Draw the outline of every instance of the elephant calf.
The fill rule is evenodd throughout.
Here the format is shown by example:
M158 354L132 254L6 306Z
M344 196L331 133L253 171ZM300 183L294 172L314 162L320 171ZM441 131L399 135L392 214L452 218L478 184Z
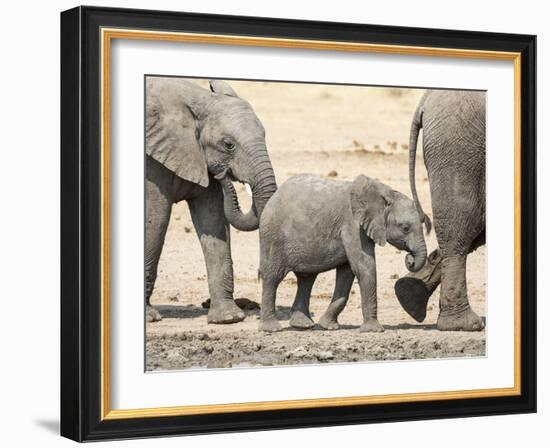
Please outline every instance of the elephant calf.
M377 318L377 304L375 244L383 246L387 241L398 249L407 251L406 264L410 271L419 271L425 263L427 254L422 225L414 202L402 194L375 180L362 175L351 182L324 179L311 175L298 175L287 180L271 198L264 209L260 224L260 274L263 284L260 323L260 330L272 332L281 329L275 313L276 289L288 272L293 271L297 277L298 289L291 311L290 326L297 328L310 328L314 325L309 312L310 295L317 274L336 268L336 283L331 303L318 324L325 329L338 329L337 319L347 302L354 278L358 278L361 294L363 321L360 330L366 332L379 332L384 330Z

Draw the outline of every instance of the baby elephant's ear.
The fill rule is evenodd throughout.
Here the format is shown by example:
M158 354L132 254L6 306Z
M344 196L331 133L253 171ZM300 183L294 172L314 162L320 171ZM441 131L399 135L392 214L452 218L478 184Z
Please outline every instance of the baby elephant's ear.
M390 204L391 196L391 190L383 184L371 178L361 175L355 179L352 185L350 196L351 206L353 217L356 221L366 232L369 237L378 245L384 246L386 242L386 219L387 215L386 210Z

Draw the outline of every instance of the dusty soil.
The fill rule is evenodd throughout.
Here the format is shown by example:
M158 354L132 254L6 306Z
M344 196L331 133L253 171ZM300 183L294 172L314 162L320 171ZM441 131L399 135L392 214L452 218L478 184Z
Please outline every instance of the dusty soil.
M476 333L440 332L436 330L439 290L434 293L429 303L427 318L420 325L403 311L395 296L393 286L397 278L407 272L404 263L405 254L390 246L377 248L379 320L387 330L382 334L360 333L361 315L359 290L355 282L347 307L340 316L341 329L334 331L311 330L299 331L288 327L289 312L296 290L295 276L290 273L278 289L277 304L284 331L273 334L258 333L258 310L248 310L245 321L231 325L207 325L206 319L207 310L200 305L208 296L205 267L200 246L191 222L187 204L183 202L174 206L172 216L159 266L159 273L152 301L164 318L146 326L146 370L338 362L480 356L485 355L485 331ZM411 117L423 90L268 83L230 82L237 92L251 103L266 128L271 158L279 185L292 175L304 172L351 181L361 173L375 177L410 196L408 177L408 136ZM261 285L257 279L259 256L258 232L239 232L232 228L232 248L235 278L235 295L260 303ZM479 315L485 316L485 247L468 257L468 288L471 305ZM311 305L314 321L320 317L330 301L334 284L335 272L318 275L312 294ZM417 163L417 187L424 209L431 215L429 187L420 152ZM250 201L241 184L236 184L243 209L248 209ZM437 246L433 232L426 240L430 251Z

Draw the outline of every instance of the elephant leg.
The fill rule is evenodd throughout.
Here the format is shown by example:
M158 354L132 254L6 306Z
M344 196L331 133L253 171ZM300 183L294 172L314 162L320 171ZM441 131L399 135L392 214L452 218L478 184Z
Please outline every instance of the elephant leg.
M458 197L469 199L460 203L460 208L452 210L443 210L439 207L434 207L434 224L442 259L441 264L441 282L439 308L439 315L436 328L443 331L481 331L484 327L484 321L471 309L468 298L466 275L467 259L468 254L484 242L485 236L484 214L476 204L482 204L483 200L477 199L480 195L470 192L470 187L464 185L462 190L458 190ZM435 204L444 204L444 198L452 197L449 192L438 191L431 193Z
M313 285L318 274L304 274L296 273L297 279L297 291L294 302L291 308L290 326L301 329L308 329L313 327L314 323L311 317L309 309L310 298Z
M467 255L453 255L442 258L441 275L440 312L437 323L437 329L444 331L479 331L484 328L484 324L482 320L471 308L468 300L466 278L466 269Z
M262 297L260 313L259 331L274 332L281 330L281 326L277 320L275 302L276 304L276 296L278 285L284 277L284 273L279 272L269 269L271 270L262 271L261 275L262 279Z
M439 330L479 331L484 328L484 322L470 307L468 298L466 277L467 259L467 255L448 256L439 264L442 266L440 275L442 286L440 301L440 313L437 325ZM471 242L468 253L471 253L481 246L485 244L485 231L483 231Z
M376 274L376 267L373 257L372 262L366 264L364 268L356 272L360 286L363 318L363 323L360 328L361 332L384 332L384 327L379 323L377 315L377 297Z
M348 264L337 267L336 273L336 283L331 302L324 314L320 319L319 324L323 329L330 330L335 330L339 328L338 317L345 307L348 300L355 276L354 275L349 264Z
M150 303L150 298L152 294L157 276L158 264L170 218L172 202L171 198L162 182L156 182L147 178L146 185L146 214L145 237L145 288L146 318L147 322L152 322L160 320L162 318L159 312L152 307Z
M441 283L441 273L442 257L440 249L435 249L429 256L426 265L419 271L415 273L411 272L396 281L394 289L400 303L406 312L418 322L423 322L426 316L428 302L433 293ZM481 246L485 244L485 232L483 231L474 239L469 249L469 254Z
M470 244L469 253L470 253L476 250L480 247L484 245L485 245L486 240L486 236L485 231L484 229L473 241L471 245Z
M360 286L363 323L360 328L360 332L384 332L384 327L378 322L377 315L377 289L376 266L374 242L363 232L353 232L353 236L346 236L343 240L346 253L352 272L357 278Z
M245 314L235 303L233 299L233 270L230 246L230 239L229 226L225 218L223 208L223 196L221 188L217 182L211 181L209 187L199 194L188 201L191 217L199 239L203 253L207 271L208 285L211 302L207 318L208 323L221 324L235 323L241 321L245 318Z
M415 273L411 272L405 276L397 280L394 287L396 295L400 303L406 312L418 322L424 321L427 311L427 305L430 298L441 282L441 264L442 258L439 249L435 249L429 256L427 262L424 267Z

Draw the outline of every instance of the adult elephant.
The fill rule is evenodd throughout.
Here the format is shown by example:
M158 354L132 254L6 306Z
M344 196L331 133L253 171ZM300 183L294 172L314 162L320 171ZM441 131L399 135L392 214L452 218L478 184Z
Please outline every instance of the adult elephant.
M163 246L173 204L186 199L188 203L193 223L200 241L206 265L211 305L208 314L208 323L231 323L241 321L245 315L233 301L233 272L230 245L229 223L239 230L250 231L258 228L260 216L268 199L276 190L276 181L266 147L265 130L249 103L240 98L227 83L217 80L210 81L210 91L186 80L174 78L148 77L146 83L146 176L145 285L146 317L149 322L161 319L161 315L149 303L157 275L158 262ZM249 212L242 214L232 180L247 183L252 190L253 204Z
M429 230L431 225L421 206L416 192L415 177L416 148L419 130L423 128L423 141L424 161L428 174L432 203L434 225L439 248L430 255L427 264L418 273L411 273L397 281L395 287L396 294L404 309L419 322L425 319L428 299L441 282L441 287L437 328L441 330L476 331L485 328L482 319L471 309L467 295L466 272L467 255L485 243L485 141L485 94L481 92L432 90L425 93L416 110L411 127L409 153L409 173L411 190L419 213L424 219Z

